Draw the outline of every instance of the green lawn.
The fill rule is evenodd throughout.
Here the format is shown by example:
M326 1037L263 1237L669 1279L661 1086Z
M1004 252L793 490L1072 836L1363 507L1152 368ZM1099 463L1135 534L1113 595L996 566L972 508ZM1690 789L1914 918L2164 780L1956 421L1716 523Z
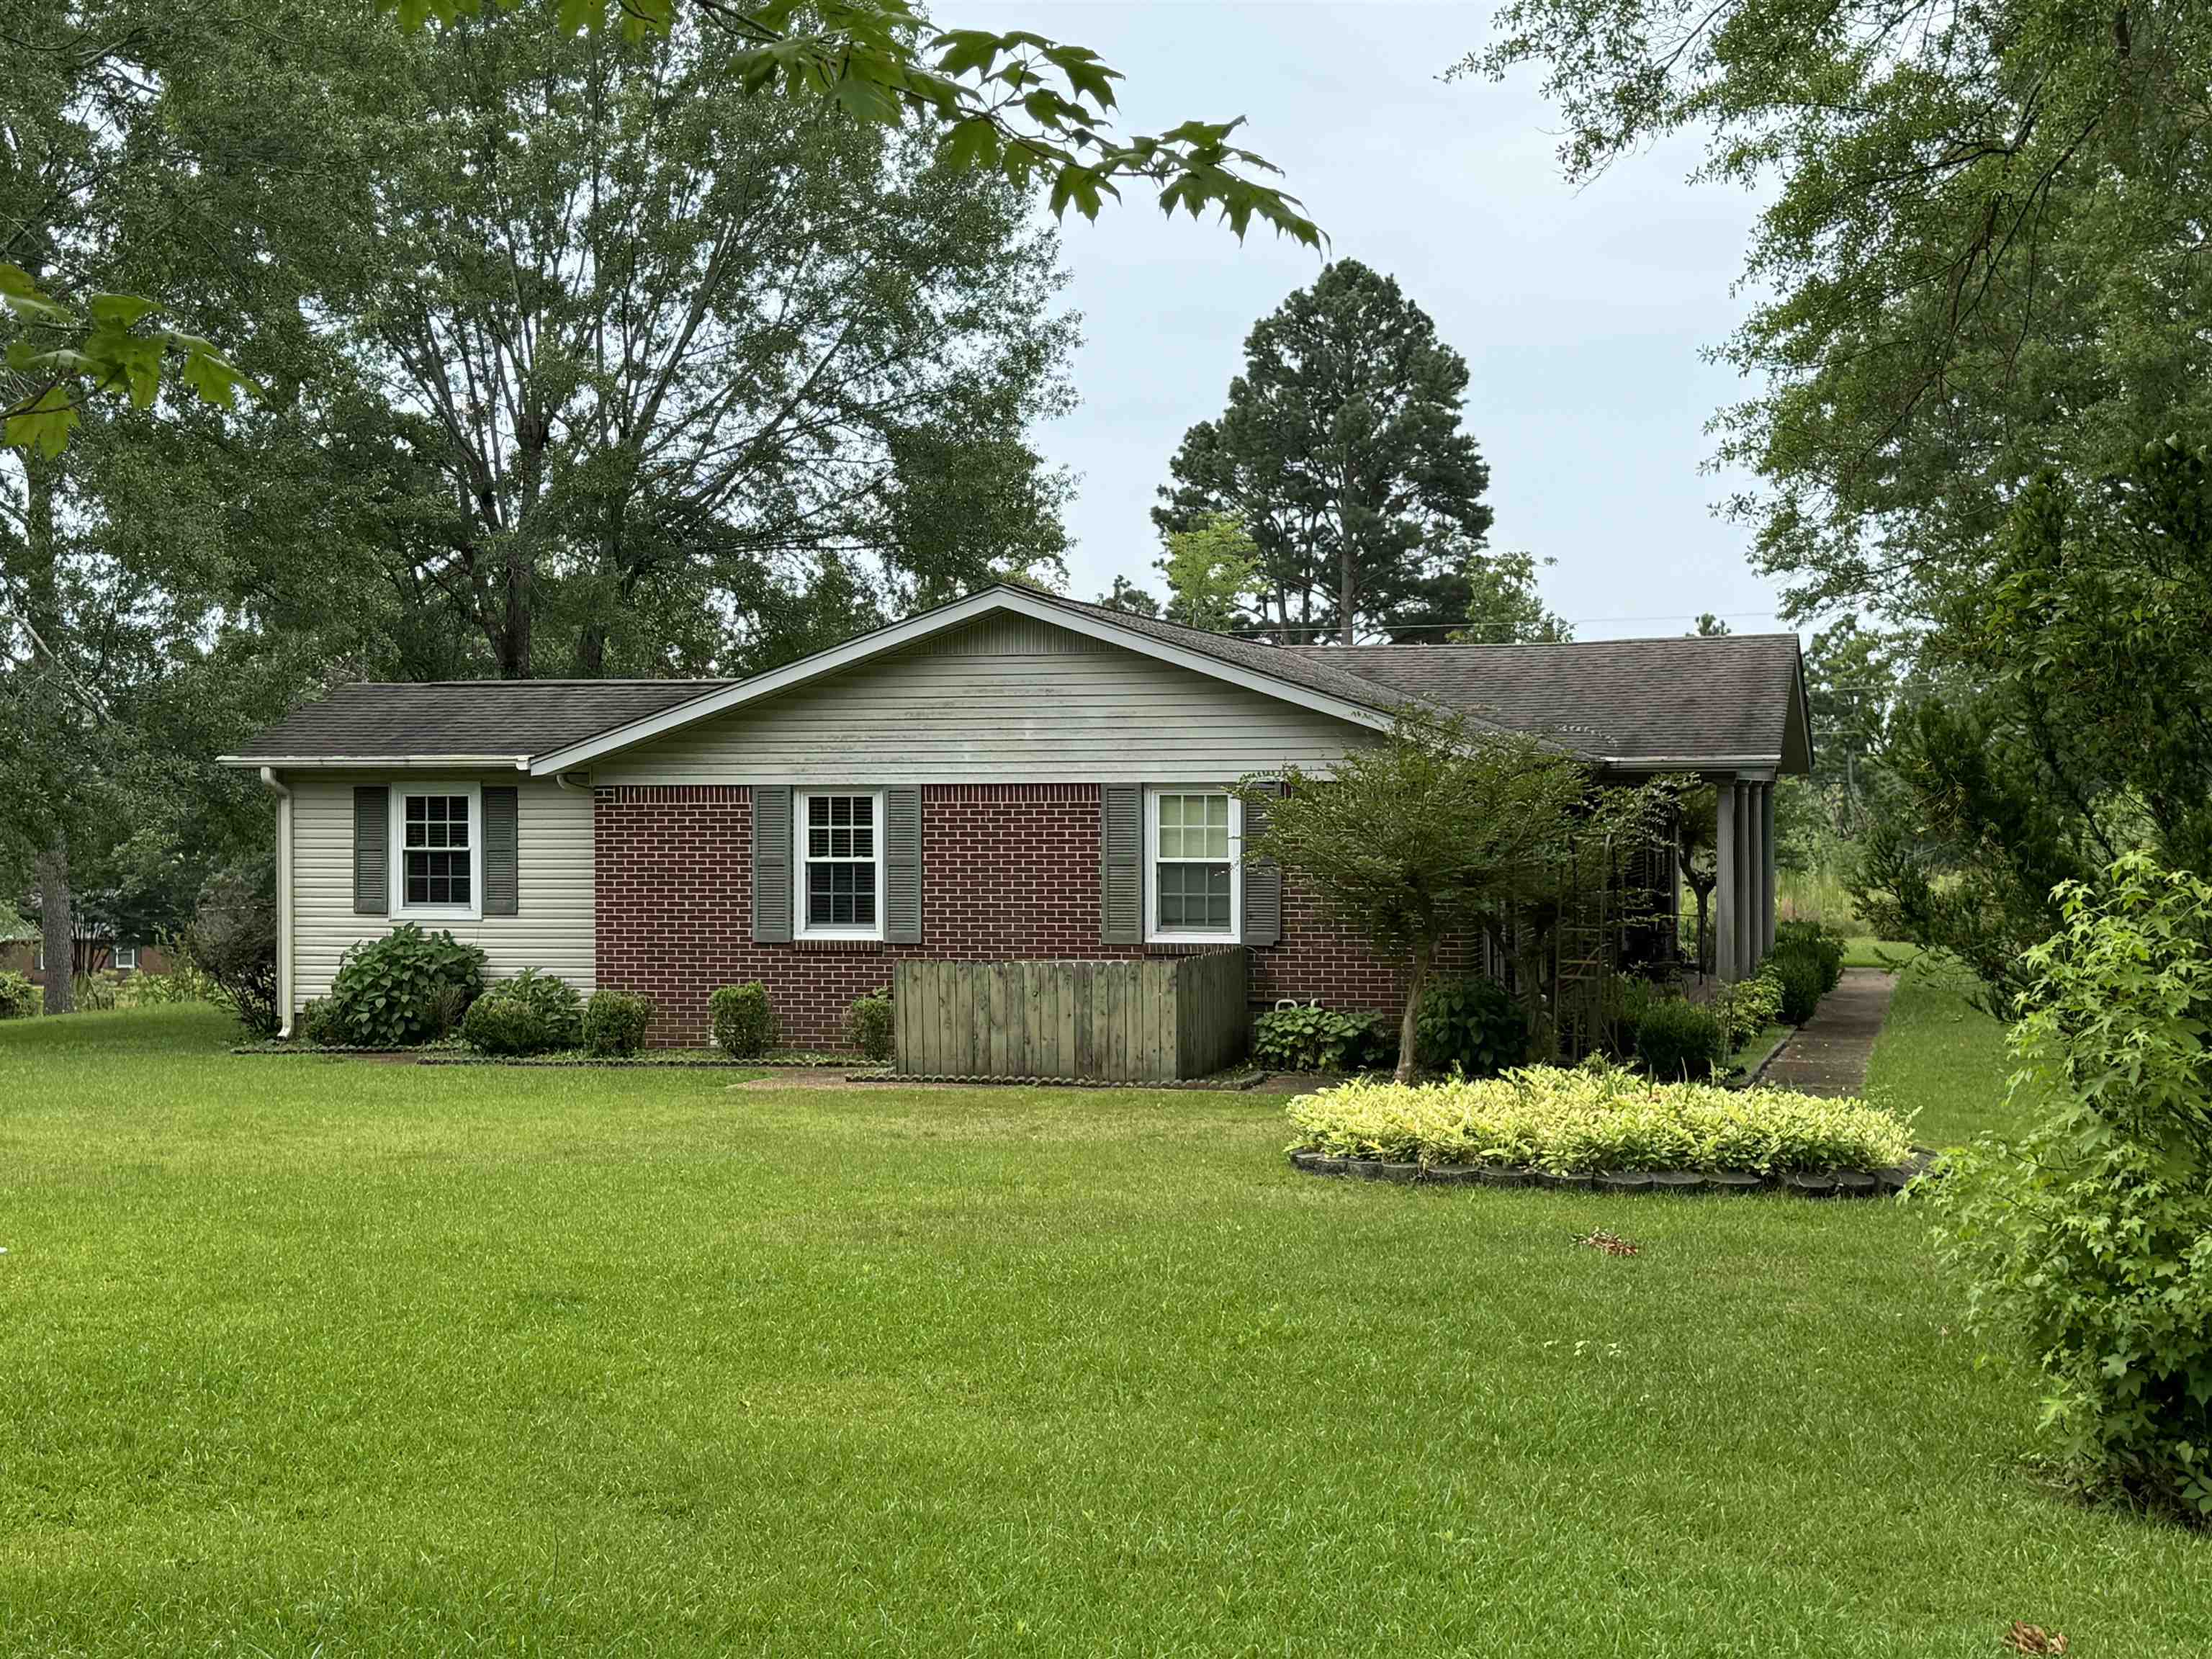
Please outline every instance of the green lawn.
M1989 1655L2015 1617L2066 1632L2081 1656L2201 1654L2212 1620L2212 1540L2067 1504L2025 1474L2033 1412L2030 1379L1975 1359L1914 1212L1881 1204L1428 1190L1316 1180L1285 1167L1279 1097L1132 1092L732 1088L730 1074L453 1069L229 1057L213 1016L166 1010L0 1025L0 1648L14 1654ZM1571 1243L1601 1224L1643 1246L1618 1259Z
M1869 1069L1867 1097L1898 1110L1917 1110L1916 1138L1923 1146L1955 1146L1984 1127L2009 1127L2003 1099L2008 1071L2002 1026L1966 1001L1970 976L1954 963L1916 963L1899 974L1893 1003ZM1887 946L1892 952L1910 947Z

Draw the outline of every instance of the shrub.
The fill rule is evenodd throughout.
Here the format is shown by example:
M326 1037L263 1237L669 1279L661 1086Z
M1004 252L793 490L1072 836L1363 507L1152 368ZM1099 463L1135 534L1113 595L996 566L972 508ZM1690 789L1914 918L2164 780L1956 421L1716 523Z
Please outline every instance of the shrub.
M532 967L490 986L485 994L522 1003L534 1009L551 1040L550 1047L567 1049L580 1045L584 1001L576 988L556 975Z
M870 1060L888 1061L892 1055L895 1029L894 1006L889 988L855 999L849 1006L844 1021L847 1041Z
M733 1058L750 1058L766 1053L780 1038L780 1023L762 983L751 982L717 988L709 998L710 1026L715 1045Z
M382 1048L416 1046L448 1036L458 1019L483 993L485 957L481 948L456 940L450 932L427 933L411 922L350 949L343 959L327 998L349 1046Z
M1887 1168L1901 1164L1910 1152L1910 1130L1903 1119L1856 1100L1820 1098L1768 1089L1735 1091L1705 1083L1662 1083L1614 1067L1528 1067L1494 1079L1413 1085L1359 1079L1295 1099L1286 1111L1298 1134L1291 1149L1432 1164L1498 1164L1555 1171L1708 1169L1768 1172L1834 1167Z
M73 979L74 1007L82 1012L112 1011L118 1007L123 976L111 969L92 973L77 973Z
M1986 1134L1954 1158L1927 1194L1942 1224L1947 1258L1968 1280L1970 1320L1984 1337L2003 1340L2044 1370L2044 1421L2064 1468L2086 1484L2202 1520L2212 1516L2212 1073L2203 1035L2212 1018L2212 884L2133 854L2111 867L2104 891L2062 885L2060 933L2023 957L2032 986L2009 1042L2017 1062L2010 1102L2033 1126L2018 1143Z
M253 1036L274 1036L285 1012L277 1006L277 919L273 865L264 862L225 869L210 877L202 888L192 920L181 941L197 971L204 974L216 989L214 1000L228 1010Z
M1285 1071L1354 1071L1380 1062L1395 1053L1396 1038L1384 1015L1304 1006L1264 1012L1254 1020L1250 1052L1255 1062Z
M1771 972L1780 991L1778 1014L1783 1023L1797 1026L1812 1018L1826 988L1821 961L1811 950L1801 946L1778 952L1771 958L1765 971Z
M1806 921L1786 921L1776 924L1775 957L1798 951L1809 952L1819 963L1822 993L1834 989L1841 979L1847 941L1840 931L1826 925Z
M1481 975L1438 980L1424 991L1417 1016L1417 1053L1420 1065L1441 1072L1456 1067L1468 1077L1486 1077L1522 1062L1527 1056L1528 1034L1525 1016L1503 985Z
M589 1053L598 1056L634 1055L643 1045L654 1010L652 1000L642 995L604 987L594 993L584 1007L581 1027L583 1045Z
M471 1001L462 1021L462 1036L470 1048L480 1054L499 1057L543 1054L571 1045L557 1041L544 1012L527 1000L487 994Z
M299 1036L309 1043L322 1047L343 1047L349 1040L345 1027L328 998L317 998L308 1001L301 1008L295 1030Z
M0 972L0 1020L33 1017L40 1012L42 992L25 975L16 972Z
M1680 998L1654 1000L1645 1008L1634 1030L1635 1053L1652 1077L1663 1080L1706 1079L1728 1053L1721 1020L1712 1009Z
M1783 991L1770 963L1757 975L1719 989L1711 1005L1723 1026L1726 1053L1741 1048L1779 1018Z

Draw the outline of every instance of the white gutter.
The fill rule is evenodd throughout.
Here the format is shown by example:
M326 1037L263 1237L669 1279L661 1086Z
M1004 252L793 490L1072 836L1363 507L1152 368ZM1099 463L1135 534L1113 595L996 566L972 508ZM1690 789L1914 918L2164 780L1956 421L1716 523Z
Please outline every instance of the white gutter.
M277 1036L288 1040L293 1034L294 1006L293 987L293 895L292 890L293 791L278 780L274 768L264 764L258 772L263 784L278 795L279 806L276 878L278 895L277 996L282 1016Z
M306 756L251 756L227 755L216 757L218 763L239 767L258 767L265 773L270 768L337 769L510 769L526 773L531 769L528 755L507 755Z

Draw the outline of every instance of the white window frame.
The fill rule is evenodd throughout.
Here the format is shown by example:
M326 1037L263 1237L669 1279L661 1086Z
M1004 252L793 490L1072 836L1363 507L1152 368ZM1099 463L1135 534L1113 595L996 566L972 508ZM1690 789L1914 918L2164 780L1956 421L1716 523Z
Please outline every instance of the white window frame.
M879 941L884 939L886 897L885 792L860 787L821 787L793 791L792 860L793 938ZM809 801L817 798L865 798L872 800L875 876L875 921L872 926L809 924L807 921L807 877L809 863L806 833ZM844 860L830 860L826 862L849 862Z
M389 785L389 913L397 918L481 921L483 899L483 823L481 805L481 785L472 782L404 780ZM471 901L466 905L410 905L406 899L405 805L409 797L465 796L468 802Z
M1242 873L1243 803L1224 787L1201 785L1146 787L1142 805L1142 852L1146 940L1151 944L1237 944L1242 942L1243 907ZM1158 801L1161 796L1225 795L1229 803L1229 856L1231 919L1227 930L1163 929L1158 921Z
M139 965L139 947L135 945L126 945L117 941L112 947L111 966L118 972L137 972Z

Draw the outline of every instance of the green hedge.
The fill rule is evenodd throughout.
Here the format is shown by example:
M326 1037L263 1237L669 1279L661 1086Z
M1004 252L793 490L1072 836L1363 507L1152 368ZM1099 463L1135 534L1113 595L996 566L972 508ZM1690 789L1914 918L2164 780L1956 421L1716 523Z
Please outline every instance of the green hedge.
M1908 1125L1894 1115L1851 1099L1826 1099L1766 1089L1735 1091L1705 1084L1661 1083L1619 1069L1529 1067L1492 1079L1413 1085L1358 1079L1298 1097L1286 1109L1297 1136L1289 1150L1432 1165L1488 1164L1567 1173L1612 1170L1723 1170L1766 1172L1834 1168L1872 1170L1899 1166L1911 1152Z

